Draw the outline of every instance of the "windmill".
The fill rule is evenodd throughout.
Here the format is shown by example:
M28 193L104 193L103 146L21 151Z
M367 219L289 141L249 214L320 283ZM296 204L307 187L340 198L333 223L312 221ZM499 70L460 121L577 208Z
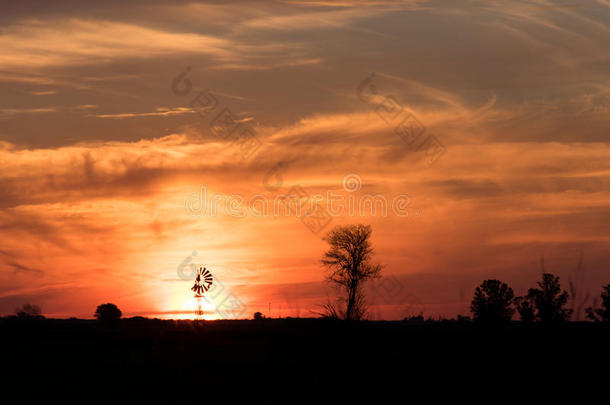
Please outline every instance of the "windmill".
M195 298L197 301L197 320L203 319L203 312L201 304L201 299L203 298L203 294L209 290L213 282L213 278L211 272L204 267L202 268L200 267L197 274L194 285L191 289L194 293Z

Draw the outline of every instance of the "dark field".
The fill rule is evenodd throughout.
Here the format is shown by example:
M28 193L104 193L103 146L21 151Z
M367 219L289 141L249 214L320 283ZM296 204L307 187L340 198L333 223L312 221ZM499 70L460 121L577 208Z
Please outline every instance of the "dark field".
M607 327L591 323L570 323L554 330L524 327L516 323L500 331L481 330L470 323L447 321L414 324L406 322L365 322L350 324L316 319L248 320L191 322L131 318L111 327L91 320L29 320L3 319L0 324L0 343L5 370L10 369L13 375L26 376L31 373L64 380L75 378L107 379L123 383L180 384L180 389L188 390L200 383L214 389L239 395L245 392L256 393L258 399L284 391L298 392L306 389L309 394L328 387L335 392L349 386L369 392L384 387L385 393L405 389L408 381L454 379L499 379L506 376L563 378L580 375L610 362Z

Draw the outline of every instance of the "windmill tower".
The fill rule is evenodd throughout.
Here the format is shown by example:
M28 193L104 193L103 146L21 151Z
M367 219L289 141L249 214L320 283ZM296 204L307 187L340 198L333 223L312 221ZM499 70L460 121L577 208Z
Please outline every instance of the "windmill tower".
M203 298L203 294L209 290L213 282L213 278L211 272L205 268L200 267L197 274L194 286L190 289L194 292L194 296L197 301L196 320L203 320L203 311L201 303L201 299Z

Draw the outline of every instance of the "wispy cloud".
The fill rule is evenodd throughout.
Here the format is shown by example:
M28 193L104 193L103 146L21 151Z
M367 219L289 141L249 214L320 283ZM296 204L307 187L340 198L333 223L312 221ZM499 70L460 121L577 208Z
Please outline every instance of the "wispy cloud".
M167 108L159 107L154 112L136 113L128 113L106 114L97 114L93 116L100 118L110 118L119 119L123 118L146 117L162 117L174 115L179 115L191 113L196 112L196 110L191 108L178 107L174 108Z
M0 108L0 118L3 117L5 118L17 115L38 114L56 113L63 111L88 110L93 109L97 107L96 105L88 104L72 106L53 106L49 107L29 108Z
M47 108L6 108L0 109L0 117L12 116L19 114L31 114L50 113L57 112L59 108L53 107L49 107Z
M265 43L255 44L230 38L203 34L166 31L132 24L71 18L66 20L51 21L35 20L25 20L6 27L0 41L0 46L5 50L0 57L0 62L6 70L24 68L28 70L44 67L55 67L77 65L88 65L122 59L145 58L153 58L162 55L173 55L182 54L205 55L222 64L225 68L238 67L243 68L249 64L262 68L262 64L258 63L265 55L290 60L287 56L296 56L294 51L299 48L298 44ZM285 62L276 62L276 66L283 66Z
M244 27L269 30L283 30L287 31L298 30L310 30L324 28L348 27L353 22L359 19L369 18L374 15L383 12L380 10L370 10L355 8L352 9L333 11L311 12L289 14L287 15L273 15L249 20L244 23Z
M42 91L31 91L30 94L38 96L43 96L56 94L57 92L53 90L48 90L44 91L40 90Z
M178 52L207 54L225 60L233 60L236 56L234 48L239 46L229 40L202 35L186 33L174 33L128 24L105 21L91 21L75 19L58 21L53 25L41 20L27 20L5 28L0 44L5 50L0 58L0 62L6 67L26 67L91 64L110 59L148 57Z

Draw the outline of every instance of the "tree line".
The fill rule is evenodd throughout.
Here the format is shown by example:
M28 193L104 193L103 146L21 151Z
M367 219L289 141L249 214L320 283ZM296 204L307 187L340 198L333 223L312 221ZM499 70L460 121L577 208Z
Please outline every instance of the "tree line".
M476 288L470 309L476 322L487 324L500 324L509 322L517 311L522 322L528 324L535 322L540 322L546 325L559 324L568 320L574 310L566 307L569 297L568 292L561 289L559 277L549 273L543 273L535 288L530 288L525 296L515 296L513 289L505 283L495 279L489 279L484 281ZM588 320L610 322L610 284L603 287L601 295L601 308L589 307L585 310Z
M359 320L366 317L366 304L363 287L367 281L381 277L382 265L373 262L373 249L370 241L372 230L369 225L358 225L338 226L328 232L324 239L329 245L329 250L324 253L321 263L327 270L326 281L338 288L341 292L341 297L338 303L328 303L323 305L321 315L329 318L351 320ZM515 296L513 289L503 282L493 279L486 280L476 288L470 308L475 322L487 324L500 324L510 322L517 311L522 322L527 324L535 322L540 322L547 325L561 323L567 321L574 310L567 308L569 293L561 289L559 277L545 272L535 288L530 288L525 296ZM587 318L594 321L610 322L610 284L604 286L601 295L601 307L596 308L592 307L586 308Z
M324 239L329 245L329 250L324 253L321 263L327 270L326 281L338 288L340 292L338 302L322 304L322 311L317 313L323 317L351 321L366 319L367 307L363 287L367 281L381 277L383 266L373 261L373 248L371 242L372 229L370 225L356 224L357 225L337 226L327 233ZM483 281L475 290L470 309L474 321L481 324L498 325L509 323L517 312L523 324L538 322L546 325L559 324L568 320L574 310L566 307L570 296L567 291L562 290L558 276L544 272L540 281L523 296L515 296L513 289L500 280L490 279ZM601 290L601 307L589 307L585 309L588 319L599 322L610 322L610 283ZM109 303L98 306L94 315L99 320L106 323L116 323L121 317L121 312L116 305ZM37 319L43 318L40 307L36 305L26 304L16 310L16 318ZM258 311L253 318L262 320L265 316Z

